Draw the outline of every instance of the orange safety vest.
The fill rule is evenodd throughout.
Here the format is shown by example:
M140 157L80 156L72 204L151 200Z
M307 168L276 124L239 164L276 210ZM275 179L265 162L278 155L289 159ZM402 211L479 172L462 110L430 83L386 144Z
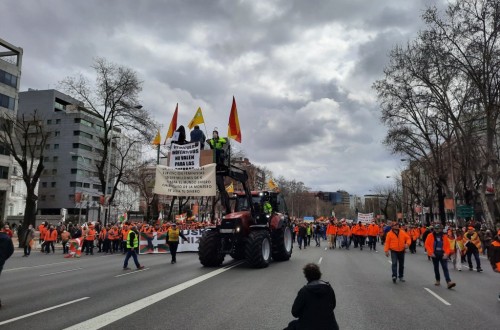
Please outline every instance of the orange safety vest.
M386 253L390 250L398 252L401 252L405 250L405 244L408 245L411 243L410 237L409 236L405 231L400 229L398 235L396 235L392 229L387 233L385 241L384 250Z
M86 237L85 238L86 241L94 241L95 237L96 231L94 228L90 228L87 233Z

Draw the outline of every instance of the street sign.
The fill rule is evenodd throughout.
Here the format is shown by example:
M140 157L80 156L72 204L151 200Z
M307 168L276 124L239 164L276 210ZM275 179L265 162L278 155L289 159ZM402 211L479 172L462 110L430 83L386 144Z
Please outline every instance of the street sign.
M463 218L468 218L473 216L474 214L474 209L472 206L468 205L458 205L457 208L457 216Z

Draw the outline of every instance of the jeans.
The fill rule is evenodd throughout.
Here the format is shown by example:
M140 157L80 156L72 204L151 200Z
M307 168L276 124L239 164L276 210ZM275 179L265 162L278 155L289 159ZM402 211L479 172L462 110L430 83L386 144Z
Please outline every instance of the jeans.
M178 248L179 242L170 242L169 240L168 244L171 255L171 260L172 262L176 262L176 258L177 248Z
M440 276L439 265L440 263L443 270L443 272L444 276L447 283L452 281L451 280L449 274L447 263L448 260L444 258L442 256L440 257L432 257L432 261L434 266L434 270L435 276L436 281L440 281Z
M369 239L369 243L368 243L370 247L370 251L371 249L376 250L376 238L378 237L374 236L369 236L368 239Z
M479 256L479 252L476 248L476 250L472 250L469 248L466 253L468 262L469 268L473 268L471 255L472 256L473 254L476 262L477 269L481 269L481 265Z
M400 252L391 250L392 271L392 277L396 277L403 278L404 276L404 266L405 252L403 251Z
M24 247L24 255L26 256L30 255L31 251L31 246L28 244L27 243Z
M123 268L127 268L128 266L128 260L132 257L137 268L141 267L140 266L140 264L139 264L136 252L134 248L129 248L131 249L128 249L125 260L124 259L124 264Z

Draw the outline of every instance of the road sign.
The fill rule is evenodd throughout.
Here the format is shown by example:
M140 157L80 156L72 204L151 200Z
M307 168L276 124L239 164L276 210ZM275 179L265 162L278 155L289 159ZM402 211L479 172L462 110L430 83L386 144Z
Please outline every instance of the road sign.
M457 216L463 218L468 218L473 216L474 214L474 209L472 206L468 205L458 205L457 208Z

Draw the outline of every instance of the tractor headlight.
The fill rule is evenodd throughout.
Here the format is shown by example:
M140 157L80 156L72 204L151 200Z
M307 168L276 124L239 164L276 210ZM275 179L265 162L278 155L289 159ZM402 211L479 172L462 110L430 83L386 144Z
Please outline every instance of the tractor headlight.
M240 232L240 227L239 226L235 228L237 229L235 230L237 234L238 233Z

